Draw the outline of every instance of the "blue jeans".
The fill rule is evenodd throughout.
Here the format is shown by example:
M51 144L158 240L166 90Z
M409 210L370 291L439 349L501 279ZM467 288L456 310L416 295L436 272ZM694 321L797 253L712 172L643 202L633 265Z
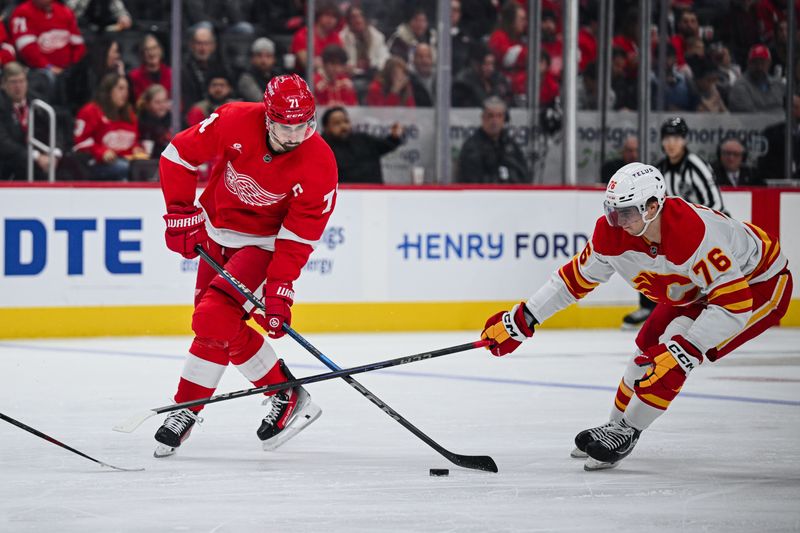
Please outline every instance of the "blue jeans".
M97 163L89 168L93 180L102 181L127 181L129 173L129 162L123 158L118 158L110 163Z

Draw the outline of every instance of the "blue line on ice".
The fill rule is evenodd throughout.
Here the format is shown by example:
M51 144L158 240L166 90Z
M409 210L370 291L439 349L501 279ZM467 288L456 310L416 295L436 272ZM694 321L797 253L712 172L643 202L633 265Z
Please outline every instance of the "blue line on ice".
M568 383L545 382L541 381L477 376L469 376L423 372L383 370L382 373L406 377L429 378L462 381L516 385L522 386L604 391L616 392L616 387ZM137 357L153 359L160 359L183 360L183 355L175 355L161 354L80 348L74 348L51 345L37 345L0 342L0 348L12 348L14 349L74 353ZM779 405L800 407L800 401L711 394L685 392L680 396L692 398L749 403ZM318 370L326 368L321 365L291 363L292 367Z

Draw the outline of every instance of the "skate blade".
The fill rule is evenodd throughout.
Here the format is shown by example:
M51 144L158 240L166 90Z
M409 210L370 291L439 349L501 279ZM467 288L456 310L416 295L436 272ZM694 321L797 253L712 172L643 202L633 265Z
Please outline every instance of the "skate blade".
M590 471L603 470L615 468L619 463L619 461L613 463L600 461L588 456L584 465L584 471Z
M585 452L580 450L580 449L576 447L570 452L570 457L580 459L584 459L588 457L588 454Z
M623 322L620 328L623 331L636 331L640 330L644 322L639 323L637 324L633 324L625 323Z
M309 401L290 421L285 429L272 438L262 442L262 447L264 451L274 451L296 435L321 416L322 411L320 407Z
M158 444L152 455L156 458L162 458L170 456L176 454L177 448L172 447L162 444Z

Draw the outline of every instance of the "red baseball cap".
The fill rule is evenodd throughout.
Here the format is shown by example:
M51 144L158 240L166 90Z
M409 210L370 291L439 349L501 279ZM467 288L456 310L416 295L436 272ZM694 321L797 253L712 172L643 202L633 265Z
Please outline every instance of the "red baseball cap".
M752 46L749 52L748 56L748 60L759 59L764 59L771 60L771 55L769 49L765 46L761 44L757 44Z

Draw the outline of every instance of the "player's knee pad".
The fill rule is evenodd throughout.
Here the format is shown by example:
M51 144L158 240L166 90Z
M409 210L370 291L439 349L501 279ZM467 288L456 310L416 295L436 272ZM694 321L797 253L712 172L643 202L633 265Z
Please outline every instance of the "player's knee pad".
M192 319L192 328L197 337L225 342L229 342L236 338L243 326L243 311L240 305L224 294L211 287L205 294L196 307Z

